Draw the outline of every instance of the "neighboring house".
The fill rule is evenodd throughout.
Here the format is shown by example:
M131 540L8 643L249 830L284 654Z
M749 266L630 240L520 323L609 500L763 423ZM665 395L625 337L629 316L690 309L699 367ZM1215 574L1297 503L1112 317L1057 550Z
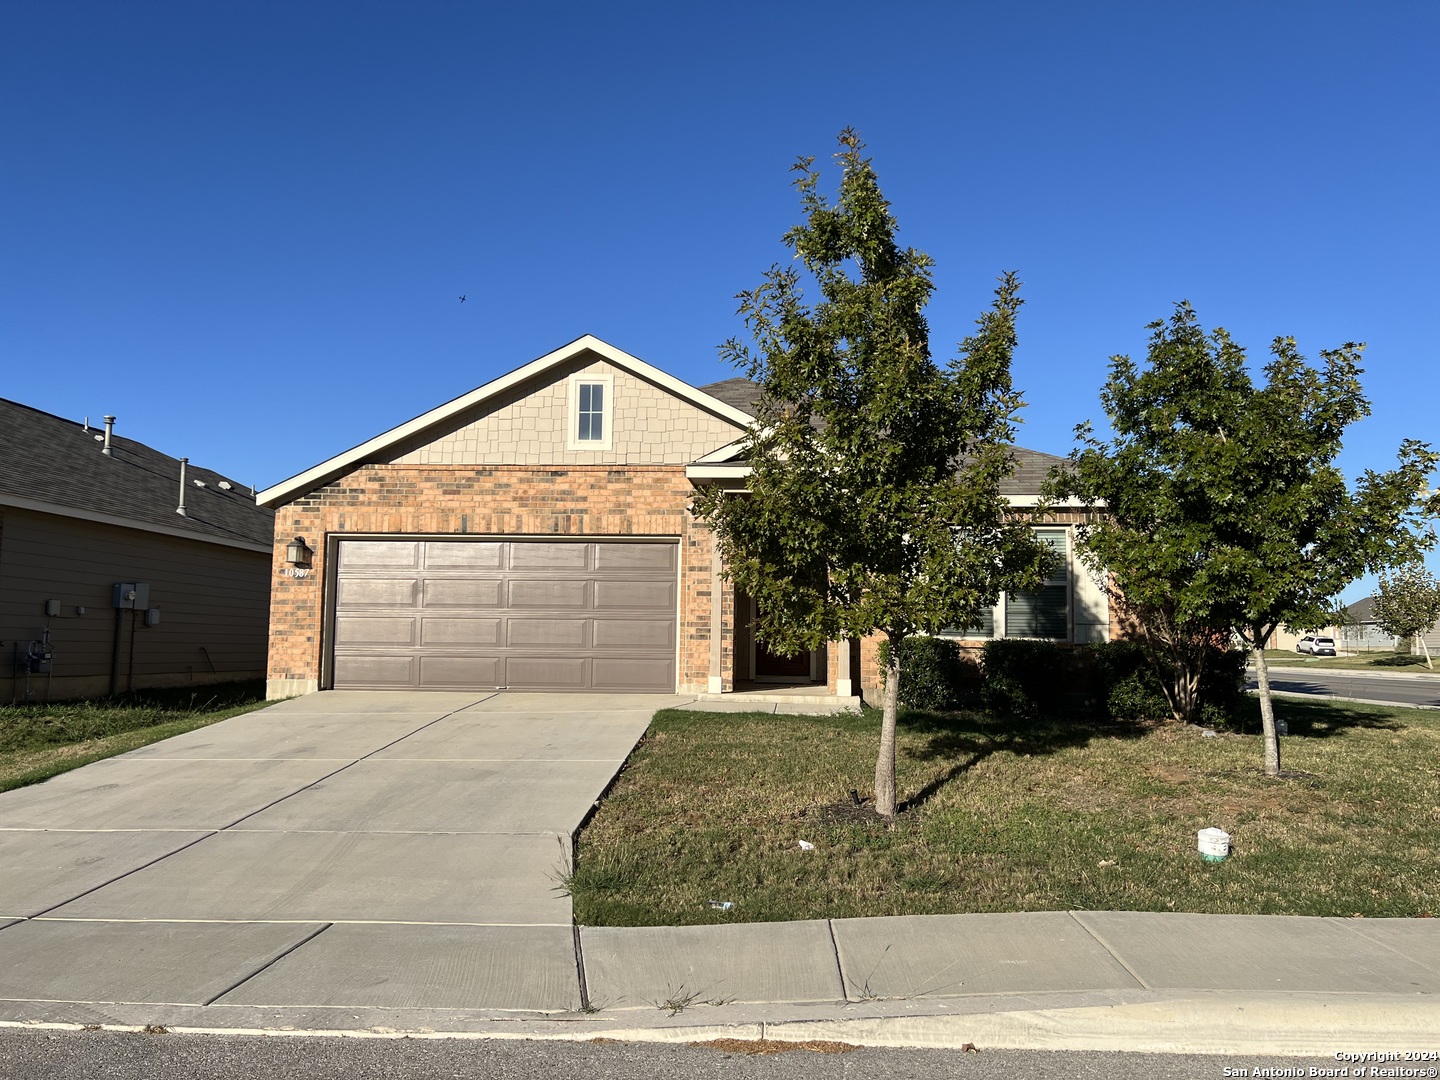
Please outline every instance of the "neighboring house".
M752 419L755 385L738 378L697 388L588 335L258 494L260 504L276 508L269 691L276 698L330 688L575 690L722 694L757 683L796 683L846 698L879 684L872 643L831 646L797 658L774 657L754 641L752 602L726 581L711 531L690 512L697 488L718 484L742 493L747 475L740 442ZM1065 558L1040 596L1003 599L978 635L1042 636L1076 642L1108 639L1111 622L1105 596L1073 560L1072 530L1080 515L1062 511L1040 532ZM1042 475L1058 458L1017 450L1019 468L1005 489L1016 505L1034 504Z
M1374 621L1374 602L1372 597L1366 597L1347 606L1345 623L1337 629L1336 641L1344 651L1365 650L1394 650L1398 643L1396 637L1382 631Z
M182 462L113 432L113 417L101 430L0 398L0 700L70 699L151 687L261 677L265 668L273 512L256 505L252 491L207 469L186 466L182 485Z

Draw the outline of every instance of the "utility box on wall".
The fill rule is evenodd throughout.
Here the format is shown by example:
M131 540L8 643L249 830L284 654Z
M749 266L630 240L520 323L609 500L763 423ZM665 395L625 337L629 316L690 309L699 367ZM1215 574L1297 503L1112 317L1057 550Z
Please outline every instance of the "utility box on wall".
M148 591L150 587L145 583L117 583L113 586L112 597L112 607L119 609L133 609L144 610L149 607Z

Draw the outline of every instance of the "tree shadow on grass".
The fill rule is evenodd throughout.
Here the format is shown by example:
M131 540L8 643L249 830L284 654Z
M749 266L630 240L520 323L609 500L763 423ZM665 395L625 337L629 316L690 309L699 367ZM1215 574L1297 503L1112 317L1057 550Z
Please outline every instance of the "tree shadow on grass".
M904 709L898 722L903 730L929 736L923 745L905 749L905 756L920 761L952 761L950 767L901 803L900 812L920 807L949 784L995 753L1008 753L1018 756L1039 756L1085 745L1096 737L1136 739L1155 729L1156 724L1089 718L1079 715L1045 718L994 717L974 711L941 712Z
M1273 698L1276 716L1288 723L1288 737L1326 738L1341 734L1350 729L1401 731L1407 725L1385 712L1383 707L1366 706L1332 699L1308 700L1287 696ZM1258 697L1248 697L1244 704L1244 711L1234 729L1242 734L1258 735L1261 730L1260 704Z

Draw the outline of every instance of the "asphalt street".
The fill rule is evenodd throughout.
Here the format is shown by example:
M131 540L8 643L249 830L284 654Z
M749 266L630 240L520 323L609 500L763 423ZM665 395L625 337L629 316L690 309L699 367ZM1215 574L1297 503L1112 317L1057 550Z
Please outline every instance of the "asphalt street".
M1323 697L1335 697L1415 706L1440 707L1440 677L1377 675L1361 674L1330 670L1306 670L1271 666L1269 670L1272 689L1280 692ZM1248 688L1255 689L1257 685L1252 669L1247 681Z
M968 1051L863 1047L847 1051L841 1046L760 1055L704 1045L506 1040L448 1040L312 1038L22 1030L0 1028L0 1055L6 1080L248 1080L258 1077L315 1080L534 1080L635 1080L719 1080L736 1077L782 1080L832 1080L883 1077L893 1080L1126 1080L1203 1080L1242 1068L1251 1076L1320 1075L1341 1065L1334 1057L1318 1058L989 1050ZM1337 1051L1388 1048L1338 1046Z

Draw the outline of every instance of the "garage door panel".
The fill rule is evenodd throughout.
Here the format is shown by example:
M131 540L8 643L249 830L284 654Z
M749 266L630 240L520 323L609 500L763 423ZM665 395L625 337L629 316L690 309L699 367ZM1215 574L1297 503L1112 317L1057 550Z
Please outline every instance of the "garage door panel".
M583 610L588 607L588 580L534 580L516 579L509 582L509 606L513 609L562 609Z
M493 617L479 618L444 618L426 617L421 620L420 645L500 645L501 620Z
M614 581L599 580L595 582L595 611L600 612L626 610L635 610L673 613L676 607L676 584L672 581L636 580Z
M378 569L406 569L418 567L419 542L410 541L368 541L361 543L351 541L341 543L340 547L338 565L341 570L365 568Z
M506 644L511 647L530 646L545 646L582 648L588 644L587 638L588 619L543 619L509 618L506 625Z
M427 688L450 687L472 687L487 688L501 686L500 671L501 659L494 656L455 656L429 655L420 657L420 685Z
M506 687L512 689L587 689L587 660L578 658L519 657L513 655L506 658Z
M644 647L667 649L674 645L674 622L666 619L607 619L597 618L592 622L593 643L596 648L616 649Z
M678 546L673 543L531 540L342 540L338 547L330 684L340 688L398 688L674 691L676 676Z
M501 569L504 544L486 542L459 543L446 542L427 542L425 546L425 568Z
M334 679L337 684L356 687L405 687L414 685L415 657L356 653L352 654L336 654L334 662Z
M589 552L592 545L581 543L560 543L527 542L510 544L510 568L516 570L565 569L585 570L588 566Z
M601 571L635 569L663 571L675 570L678 546L671 544L652 544L603 543L596 545L596 569Z
M592 685L595 690L644 690L660 685L673 686L675 679L674 662L670 659L625 659L596 657L592 662Z
M342 578L338 581L337 604L344 609L367 607L408 607L413 605L417 590L417 581L413 578L400 579L386 578Z
M430 578L425 581L424 604L425 608L442 607L482 607L497 608L502 606L503 581L497 579L447 578Z
M340 646L359 645L411 645L415 643L414 617L408 616L379 617L344 616L337 619L335 625L335 643Z

